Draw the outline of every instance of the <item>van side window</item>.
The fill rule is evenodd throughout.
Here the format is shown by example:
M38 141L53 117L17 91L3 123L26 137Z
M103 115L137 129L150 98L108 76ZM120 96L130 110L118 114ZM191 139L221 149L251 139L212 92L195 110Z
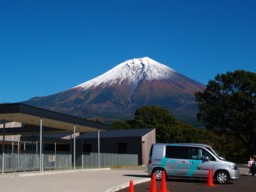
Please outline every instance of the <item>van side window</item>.
M188 157L188 149L187 147L179 146L166 146L166 158L170 158L183 159L187 159Z
M202 152L198 149L200 148L191 147L189 150L189 159L202 159Z
M213 156L204 149L195 147L190 147L189 150L189 158L192 159L203 160L207 157L208 157L210 161L214 161L215 160Z
M210 161L215 161L216 160L209 152L204 149L201 150L203 150L202 153L203 157L208 157Z

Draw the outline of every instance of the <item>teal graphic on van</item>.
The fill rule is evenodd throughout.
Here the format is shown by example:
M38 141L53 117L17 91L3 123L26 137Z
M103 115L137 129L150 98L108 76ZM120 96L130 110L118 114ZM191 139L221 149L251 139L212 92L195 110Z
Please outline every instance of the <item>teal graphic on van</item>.
M163 157L160 163L160 167L165 168L166 164L167 164L168 158L164 157L164 159Z
M167 165L173 168L170 171L169 169L169 174L173 176L176 176L179 171L183 169L186 170L187 170L187 172L186 176L193 176L194 173L199 165L200 165L201 161L202 160L188 160L189 164L179 163L178 162L178 161L173 159L169 159L164 157L161 161L160 166L161 167L165 169L166 169L166 165Z
M187 176L192 176L196 170L199 165L200 165L201 161L202 160L189 160L189 162L190 166L188 171Z

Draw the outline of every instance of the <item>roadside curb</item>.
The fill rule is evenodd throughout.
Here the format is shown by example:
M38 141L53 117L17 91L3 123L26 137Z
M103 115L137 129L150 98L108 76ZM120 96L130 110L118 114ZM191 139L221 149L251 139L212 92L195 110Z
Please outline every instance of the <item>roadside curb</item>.
M97 168L95 169L90 169L74 170L58 171L46 171L39 173L41 172L31 173L22 173L17 175L18 177L22 177L37 176L51 175L58 174L69 173L84 172L95 171L99 171L112 170L109 168Z

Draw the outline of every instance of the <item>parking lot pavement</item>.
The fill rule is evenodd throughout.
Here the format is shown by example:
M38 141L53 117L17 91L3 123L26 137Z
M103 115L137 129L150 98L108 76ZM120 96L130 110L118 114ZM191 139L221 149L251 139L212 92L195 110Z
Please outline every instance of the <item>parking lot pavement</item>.
M241 174L240 179L231 181L227 184L214 184L214 187L209 187L207 184L207 180L192 179L168 178L167 182L166 183L167 189L172 192L172 191L179 192L190 192L194 191L199 192L231 192L238 191L236 192L251 191L255 191L256 187L256 176L249 176L248 172L248 168L244 167L240 167L240 172ZM150 188L151 182L146 182L136 185L134 185L134 191L137 192L149 192ZM126 188L122 189L117 192L126 192L129 190ZM161 182L157 182L157 188L160 189Z
M147 173L145 165L140 167L137 167L121 169L101 169L74 171L49 171L42 173L35 172L23 173L8 173L0 175L0 191L5 192L59 192L57 191L66 192L111 192L115 191L126 192L130 181L132 179L135 186L135 192L148 192L150 185L150 178ZM234 186L234 191L238 191L236 187L241 185L241 183L245 185L244 188L248 188L254 191L256 187L255 177L248 176L248 169L242 169L241 171L243 175L240 180L232 182L236 185L220 185L223 186ZM191 191L191 186L194 192L195 191L200 192L200 190L194 190L193 188L197 187L205 189L205 181L201 182L185 182L186 185L182 182L169 180L168 184L171 185L170 191L182 192L180 186L188 186L187 187L187 192ZM176 183L177 190L173 185ZM219 185L217 185L216 189L219 189ZM138 189L138 187L142 187L142 189ZM251 181L254 184L250 185ZM222 189L218 191L223 191Z
M234 192L255 191L256 187L256 177L245 175L241 175L240 179L232 181L227 184L216 184L212 187L207 186L207 181L203 180L187 179L168 179L166 183L167 189L171 192ZM149 192L150 190L150 186L151 182L144 182L146 183L139 184L134 186L134 191L137 192ZM124 189L117 191L119 192L126 192L129 190L126 188ZM160 187L161 183L157 181L157 189L160 190Z
M149 181L150 178L145 171L146 167L137 167L139 168L127 169L98 169L94 170L72 171L45 172L43 174L35 172L35 173L8 173L0 175L0 191L5 192L55 192L59 191L64 192L109 192L116 191L121 188L127 187L129 185L129 181L133 179L134 184L142 182Z

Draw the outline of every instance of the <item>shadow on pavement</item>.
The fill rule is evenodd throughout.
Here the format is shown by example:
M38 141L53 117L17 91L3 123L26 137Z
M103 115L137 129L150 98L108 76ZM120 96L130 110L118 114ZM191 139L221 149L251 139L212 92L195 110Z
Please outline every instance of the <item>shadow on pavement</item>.
M205 179L201 178L203 179L198 178L200 179L190 178L169 178L168 177L167 182L169 181L170 182L180 182L195 183L207 183L207 179L203 178ZM232 181L227 182L229 183L225 183L228 184L233 184ZM214 184L217 184L215 181Z
M125 174L122 176L132 177L145 178L149 178L149 176L148 175L144 175L130 174Z

